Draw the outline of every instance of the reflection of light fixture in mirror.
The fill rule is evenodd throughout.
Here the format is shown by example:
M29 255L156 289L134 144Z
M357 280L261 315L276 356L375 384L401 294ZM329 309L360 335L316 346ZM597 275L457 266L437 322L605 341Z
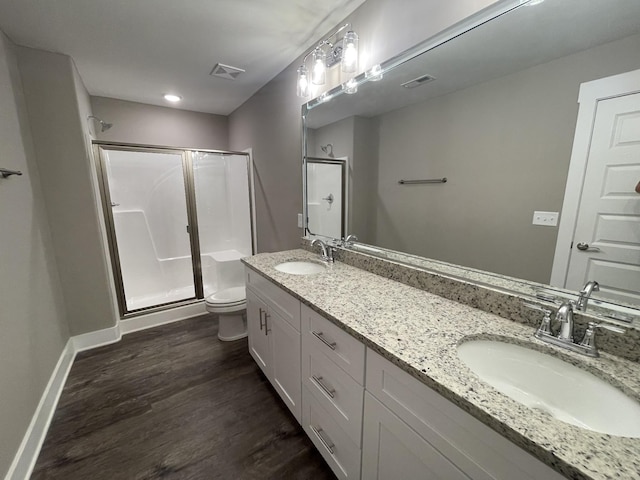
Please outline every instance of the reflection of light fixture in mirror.
M351 73L357 71L358 55L358 35L351 29L351 25L348 23L343 25L323 40L318 43L314 48L303 57L302 64L297 70L298 79L297 86L297 95L300 97L305 97L311 94L309 83L316 85L323 85L326 83L327 69L339 63L343 72ZM338 40L333 43L330 40L334 37L347 28L349 28L343 38ZM307 60L312 55L312 64L308 69Z
M353 94L357 93L358 89L358 82L353 78L346 82L343 86L343 88L346 94Z
M297 82L297 97L305 97L309 96L309 88L308 71L305 65L301 65L297 70L298 79Z
M326 53L322 49L318 47L313 52L312 80L312 83L316 85L324 85L326 81Z
M358 52L358 36L354 31L350 30L345 35L343 39L341 70L347 73L355 72L357 68Z
M365 78L370 81L377 81L382 80L383 76L381 65L377 64L376 64L367 71L365 73Z

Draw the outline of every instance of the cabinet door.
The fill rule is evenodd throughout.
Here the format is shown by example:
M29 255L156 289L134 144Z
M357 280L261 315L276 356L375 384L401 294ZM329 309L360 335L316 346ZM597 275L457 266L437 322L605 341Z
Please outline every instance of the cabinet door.
M300 333L294 328L280 315L273 309L269 310L266 320L266 330L270 341L272 368L272 375L271 382L297 420L301 423L301 366Z
M429 443L412 429L393 413L368 393L365 394L364 431L362 461L362 479L393 480L400 479L451 480L468 480L469 478Z
M270 359L269 345L270 341L265 326L265 317L268 313L266 304L251 291L248 288L246 292L247 314L247 322L249 350L251 355L270 381L272 377L272 363Z

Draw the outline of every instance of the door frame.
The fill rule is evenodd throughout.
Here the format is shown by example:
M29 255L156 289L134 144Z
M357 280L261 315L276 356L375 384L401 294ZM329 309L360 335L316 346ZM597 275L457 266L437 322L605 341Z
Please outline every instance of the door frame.
M571 253L580 205L580 201L587 169L592 136L598 106L600 101L633 94L640 93L640 69L584 83L580 87L578 98L579 107L572 151L569 167L552 269L550 284L556 287L565 288Z
M341 234L340 238L344 238L348 229L348 212L347 208L348 200L347 182L348 166L348 156L333 158L311 157L305 157L305 166L310 163L334 165L341 167L341 193L342 197L340 231L341 229ZM304 203L304 207L307 214L304 230L304 235L323 236L327 236L325 235L311 232L308 227L308 200L305 193ZM305 170L305 174L307 174L307 170Z
M254 209L251 151L240 151L204 149L150 145L93 140L92 144L94 161L97 177L100 196L99 201L102 205L102 209L107 240L107 255L110 261L119 313L119 319L122 320L203 302L204 298L195 192L195 183L193 169L193 154L197 152L225 155L234 155L245 157L248 178L249 198L250 209ZM190 246L195 295L188 298L128 311L119 254L109 187L109 181L104 162L103 150L179 154L182 158L182 171L185 189L185 199L187 211L187 222L190 233ZM252 254L256 253L256 230L254 214L250 211L250 230Z

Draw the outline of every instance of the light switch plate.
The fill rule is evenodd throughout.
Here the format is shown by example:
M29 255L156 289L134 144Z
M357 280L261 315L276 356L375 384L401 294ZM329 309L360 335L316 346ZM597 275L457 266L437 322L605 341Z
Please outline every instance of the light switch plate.
M533 225L556 226L558 225L559 212L535 211L533 217Z
M298 215L297 213L297 222L298 228L303 228L303 214L299 213Z

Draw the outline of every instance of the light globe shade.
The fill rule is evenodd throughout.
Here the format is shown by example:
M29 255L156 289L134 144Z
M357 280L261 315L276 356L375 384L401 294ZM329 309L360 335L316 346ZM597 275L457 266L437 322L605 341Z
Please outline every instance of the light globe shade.
M326 81L326 53L322 49L317 48L313 53L312 79L312 83L316 85L324 85Z
M358 35L354 31L350 30L345 35L343 39L343 46L341 64L341 71L348 73L354 72L357 70L358 56Z
M308 71L305 65L301 65L297 70L297 97L308 97L310 93L310 88L308 76Z

